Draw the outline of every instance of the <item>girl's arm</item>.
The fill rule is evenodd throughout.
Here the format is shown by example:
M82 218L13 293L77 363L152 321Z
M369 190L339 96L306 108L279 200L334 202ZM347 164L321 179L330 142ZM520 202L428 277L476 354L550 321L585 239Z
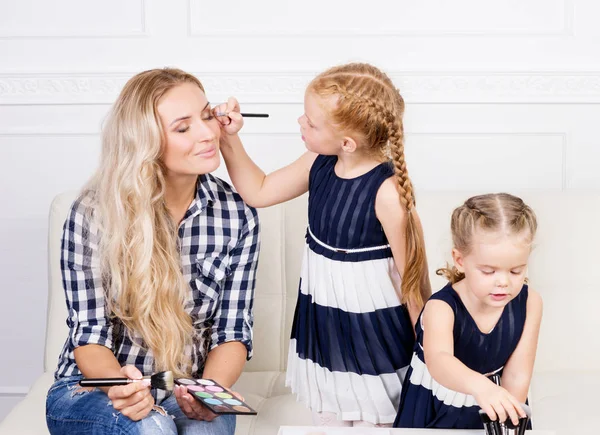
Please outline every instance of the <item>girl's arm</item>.
M217 116L221 126L220 149L225 161L228 172L234 186L248 205L259 208L273 205L293 199L308 191L310 169L318 154L307 152L294 162L287 166L267 175L257 166L247 154L237 133L243 127L243 119L240 113L239 104L235 98L229 98L227 102L215 108L213 113L224 113L226 116Z
M407 212L400 200L399 186L393 177L384 181L378 190L376 198L375 207L376 215L383 227L385 233L390 245L396 266L401 276L404 270L406 260L405 255ZM422 307L415 304L410 301L407 305L413 329L413 331ZM414 210L416 220L418 216ZM429 285L428 278L426 285Z
M253 162L246 152L238 135L223 135L220 142L221 146L221 152L224 158L228 172L234 186L248 205L259 208L266 207L284 202L297 197L308 191L310 169L318 154L307 151L295 161L287 166L267 175Z
M530 289L529 290L526 312L526 319L524 329L520 340L515 350L509 359L504 369L501 381L503 387L518 399L523 404L526 399L532 375L537 346L542 315L542 300L540 294Z
M483 375L470 369L453 355L454 346L453 330L454 324L454 313L448 304L439 300L429 300L423 312L423 345L425 361L430 374L438 383L451 390L474 396L477 403L488 415L494 421L497 417L504 422L508 416L514 423L518 425L518 418L526 416L517 399L503 388L496 385L489 379Z

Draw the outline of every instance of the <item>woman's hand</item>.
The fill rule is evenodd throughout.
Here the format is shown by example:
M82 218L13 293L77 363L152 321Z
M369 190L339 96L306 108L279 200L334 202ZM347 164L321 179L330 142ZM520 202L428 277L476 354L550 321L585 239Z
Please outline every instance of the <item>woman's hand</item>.
M484 412L494 421L498 418L500 422L505 422L509 417L515 425L518 425L518 421L520 417L526 417L526 413L521 406L518 400L505 389L495 384L487 378L483 378L481 384L477 388L473 395L475 399Z
M142 379L142 374L134 365L127 365L121 368L121 374L130 379L140 379L140 381L123 386L114 386L109 389L107 393L112 402L112 406L122 414L134 421L140 420L147 416L154 406L154 399L150 392L150 379Z
M174 391L176 398L180 408L189 419L211 421L219 416L211 411L197 400L192 397L185 386L175 386ZM243 397L239 394L228 389L226 390L243 402Z
M220 123L221 125L221 130L227 135L233 135L237 134L244 124L243 118L240 113L240 107L238 102L234 97L230 97L227 102L213 108L213 114Z

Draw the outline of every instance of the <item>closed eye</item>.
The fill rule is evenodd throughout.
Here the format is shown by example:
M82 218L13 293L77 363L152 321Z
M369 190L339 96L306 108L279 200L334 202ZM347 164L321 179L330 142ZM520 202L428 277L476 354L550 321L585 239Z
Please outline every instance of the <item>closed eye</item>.
M213 113L211 109L210 102L207 102L201 113L201 119L204 121L209 121L213 119L214 119Z

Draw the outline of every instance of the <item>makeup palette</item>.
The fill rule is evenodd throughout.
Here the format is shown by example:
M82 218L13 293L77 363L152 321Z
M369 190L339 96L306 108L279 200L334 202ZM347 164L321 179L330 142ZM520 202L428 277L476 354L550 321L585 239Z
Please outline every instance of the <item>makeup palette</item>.
M223 387L213 380L209 379L199 379L179 378L175 380L175 384L187 387L188 392L197 400L216 414L256 415L258 413L244 402L240 400Z

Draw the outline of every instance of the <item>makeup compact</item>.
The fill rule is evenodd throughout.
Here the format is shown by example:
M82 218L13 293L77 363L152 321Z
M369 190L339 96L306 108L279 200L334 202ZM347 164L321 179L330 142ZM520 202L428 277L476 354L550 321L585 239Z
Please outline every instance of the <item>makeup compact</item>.
M258 413L244 402L238 399L225 388L212 379L200 379L178 378L174 382L178 385L187 387L188 392L197 400L216 414L256 415Z

